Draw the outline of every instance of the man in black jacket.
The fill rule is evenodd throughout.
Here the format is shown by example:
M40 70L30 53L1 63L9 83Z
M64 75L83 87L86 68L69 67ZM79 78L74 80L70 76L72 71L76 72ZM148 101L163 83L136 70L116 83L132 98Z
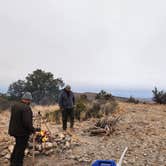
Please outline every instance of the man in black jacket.
M64 132L67 128L67 122L69 116L70 119L70 128L73 129L74 123L74 110L75 98L73 92L72 93L70 85L67 85L62 91L59 96L59 104L60 108L62 111L62 116L63 128Z
M33 126L33 116L32 111L30 107L30 104L32 100L32 96L30 92L26 92L23 96L21 102L13 105L11 108L11 114L9 126L9 135L15 137L15 146L11 155L10 161L10 165L13 166L23 166L24 152L28 143L29 136L33 133L34 133L35 130Z

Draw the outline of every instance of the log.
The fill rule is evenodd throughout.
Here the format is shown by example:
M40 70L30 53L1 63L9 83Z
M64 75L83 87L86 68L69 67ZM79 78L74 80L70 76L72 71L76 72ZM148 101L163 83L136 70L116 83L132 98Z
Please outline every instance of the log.
M113 117L109 118L106 118L108 117L104 118L100 120L98 120L98 121L95 125L95 126L88 129L87 131L90 132L90 135L97 135L104 134L108 136L109 135L116 130L114 129L116 128L114 128L116 124L120 119L120 117L112 118Z
M91 130L90 135L97 135L102 134L106 134L106 130L104 129L94 129L96 130Z
M35 166L35 141L36 135L34 133L33 138L33 148L32 161L32 165Z

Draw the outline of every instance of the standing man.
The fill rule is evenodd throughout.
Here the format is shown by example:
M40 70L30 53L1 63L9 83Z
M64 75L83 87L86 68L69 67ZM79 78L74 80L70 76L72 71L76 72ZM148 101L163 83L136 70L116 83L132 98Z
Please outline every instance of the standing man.
M74 110L75 98L73 92L71 90L71 86L69 85L67 85L62 91L60 95L59 96L59 105L62 112L62 118L63 126L63 130L66 131L67 127L67 121L69 117L70 119L70 128L73 129L74 123Z
M32 100L32 96L30 92L26 92L22 97L21 102L13 105L11 108L11 114L9 126L9 135L15 137L15 145L13 151L11 155L10 162L10 166L23 166L24 152L28 143L29 136L33 133L34 133L35 130L33 126L33 122L32 117L33 119L32 111L30 107L30 104Z

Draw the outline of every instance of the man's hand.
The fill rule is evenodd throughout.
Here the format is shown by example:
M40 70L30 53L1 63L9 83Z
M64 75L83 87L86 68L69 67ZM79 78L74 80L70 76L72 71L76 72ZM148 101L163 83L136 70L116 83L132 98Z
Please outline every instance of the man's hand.
M40 132L41 130L41 128L35 128L35 132Z

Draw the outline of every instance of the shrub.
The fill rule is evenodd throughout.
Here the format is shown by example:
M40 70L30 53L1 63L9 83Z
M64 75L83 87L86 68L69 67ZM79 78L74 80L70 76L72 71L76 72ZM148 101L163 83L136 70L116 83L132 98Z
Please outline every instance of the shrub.
M116 111L118 104L116 101L110 101L112 102L107 102L107 103L103 105L103 109L102 110L104 114L105 115L109 115L115 111Z
M91 104L87 105L87 110L85 114L84 120L91 118L98 118L102 117L101 107L100 103L99 103L96 101Z
M78 100L76 104L75 111L75 118L80 121L81 119L81 113L86 111L86 105L82 100Z
M127 102L137 104L139 103L139 100L135 99L134 97L130 96L130 97L127 101Z
M111 93L107 93L106 91L102 90L96 95L96 99L99 99L102 100L100 99L105 100L114 100L114 98Z
M61 110L56 110L52 112L47 112L45 115L45 116L47 120L47 121L56 122L56 124L60 124L61 122Z
M117 107L118 107L118 103L115 101L107 101L106 103L102 103L97 100L95 100L92 104L88 104L87 106L87 110L85 115L84 120L86 120L90 118L100 118L106 115L107 116L116 111Z
M82 94L81 96L80 94L80 100L87 101L88 99L87 95L86 94Z
M153 97L153 101L155 101L157 103L162 104L166 104L166 92L162 91L164 90L158 91L157 87L155 87L153 91L152 89Z
M8 99L3 96L0 96L0 110L5 110L10 108L11 104L15 103L13 102L11 103Z

